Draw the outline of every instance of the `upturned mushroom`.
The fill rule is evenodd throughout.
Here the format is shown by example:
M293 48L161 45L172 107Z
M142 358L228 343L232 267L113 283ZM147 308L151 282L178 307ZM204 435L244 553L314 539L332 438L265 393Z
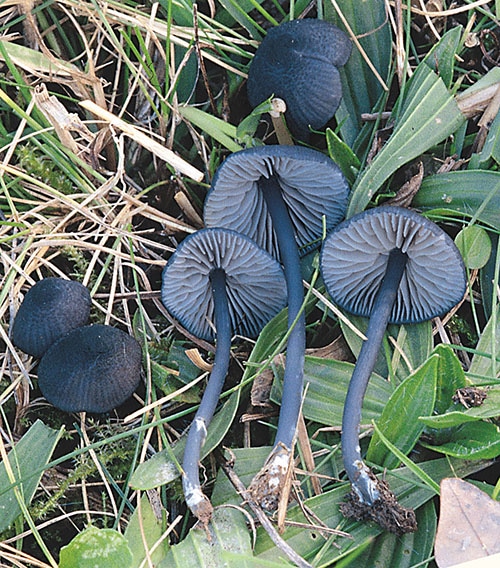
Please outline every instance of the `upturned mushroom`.
M350 56L352 45L347 35L334 25L325 21L316 19L303 19L287 22L270 29L257 50L250 65L248 73L247 92L250 103L254 108L272 96L285 100L287 110L285 114L290 131L300 139L307 140L311 128L318 129L324 126L334 115L341 101L342 89L338 68L345 65Z
M323 218L329 231L343 219L347 205L349 189L341 170L330 158L318 151L298 146L263 146L240 151L229 156L217 170L205 202L204 217L207 226L231 228L245 234L283 263L288 293L288 325L291 330L289 335L280 414L273 450L262 471L251 486L257 501L265 508L271 510L276 507L290 461L303 392L303 373L305 346L305 316L302 310L304 294L300 262L300 255L319 246L323 231Z
M272 256L245 236L230 230L219 228L208 228L201 230L186 238L170 258L163 272L162 301L169 312L192 334L210 341L217 340L213 367L202 400L188 433L182 465L183 470L182 481L187 505L196 517L205 524L211 519L212 505L202 490L199 479L200 453L228 371L232 335L236 333L248 337L255 337L269 320L286 305L286 282L280 265Z
M460 253L451 238L436 224L415 212L398 207L382 206L356 215L336 227L323 243L320 262L322 274L328 292L335 303L348 312L370 318L365 338L349 385L343 413L341 441L345 469L352 486L349 506L342 507L344 514L373 519L383 525L383 518L388 521L384 528L397 532L398 523L392 524L390 518L404 518L407 530L415 530L414 512L401 508L389 491L390 509L381 514L387 493L363 461L359 441L359 429L363 398L379 352L388 323L409 324L425 321L446 313L463 298L466 288L465 268Z
M14 344L26 353L38 358L42 356L52 344L68 332L87 323L90 315L91 299L88 289L78 282L59 278L46 278L39 281L28 290L16 314L12 328L12 340Z
M54 406L66 412L87 412L99 414L108 412L124 403L133 393L139 385L141 374L142 354L140 345L136 340L124 331L107 325L96 324L77 328L69 332L51 346L41 358L38 368L38 384L43 395Z

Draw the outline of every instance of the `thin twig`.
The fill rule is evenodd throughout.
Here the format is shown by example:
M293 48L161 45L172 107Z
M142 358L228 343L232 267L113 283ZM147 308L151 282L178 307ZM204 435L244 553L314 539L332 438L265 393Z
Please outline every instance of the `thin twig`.
M237 491L252 510L267 533L273 542L294 564L300 568L312 568L312 566L294 551L292 547L281 537L276 529L264 512L253 499L242 482L233 469L221 454L220 459L221 466L226 475Z

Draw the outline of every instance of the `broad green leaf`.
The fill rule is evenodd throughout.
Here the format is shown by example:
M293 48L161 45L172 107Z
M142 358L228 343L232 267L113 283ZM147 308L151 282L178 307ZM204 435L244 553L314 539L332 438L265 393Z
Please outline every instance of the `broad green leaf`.
M447 411L452 405L452 398L458 388L466 387L466 380L464 371L460 361L451 347L445 344L439 344L432 352L438 356L436 399L434 412L439 415Z
M439 174L425 178L418 193L413 200L412 205L420 209L437 214L453 214L462 217L473 218L486 224L500 231L500 171L468 170Z
M232 508L220 508L215 510L212 519L206 531L201 528L192 528L186 538L178 544L172 546L165 558L158 566L158 568L184 568L188 567L197 568L228 568L232 565L226 562L223 555L225 551L245 555L251 555L252 551L251 537L246 524L247 518L242 512ZM237 565L245 567L245 563L243 559Z
M477 377L482 377L484 382L497 382L500 369L500 308L498 305L495 313L493 313L485 326L476 346L477 353L473 356L468 372L473 381L477 384L479 384Z
M486 230L476 225L469 225L460 231L455 238L455 242L464 260L466 267L470 269L479 269L485 266L490 257L492 248L491 241Z
M497 418L500 414L500 387L494 387L487 390L487 396L484 402L479 406L465 409L459 404L454 405L455 409L443 414L428 416L421 416L420 420L426 425L433 428L449 428L469 422Z
M370 567L379 568L392 567L397 568L411 568L417 565L422 568L426 566L425 561L433 556L434 539L437 523L437 517L434 505L430 500L416 511L418 530L414 533L409 533L399 536L388 533L382 534L360 554L353 554L353 560L349 563L349 555L342 561L342 568L351 568Z
M354 368L354 364L335 360L306 356L304 368L304 383L307 389L307 394L304 400L302 411L306 419L328 426L341 426L342 416L345 398L350 379ZM393 387L390 383L378 375L372 374L363 403L362 418L363 423L369 423L374 419L378 419L391 395ZM271 399L278 404L281 399L281 381L275 381L271 394Z
M423 61L435 72L442 78L447 88L450 88L452 83L455 62L463 30L462 26L455 26L443 35L439 42L428 52Z
M489 234L492 244L492 253L489 260L479 273L480 278L482 306L486 318L489 319L492 313L493 307L497 305L497 295L496 284L498 272L498 266L500 266L500 240L498 235L495 231Z
M130 484L134 489L149 490L171 482L178 478L181 474L177 464L182 462L186 439L184 435L173 448L161 450L150 459L140 464L131 477ZM207 436L201 451L201 459L207 456L213 449L219 445L233 422L239 403L240 391L236 390L228 399L214 417L207 430Z
M399 168L437 144L456 131L465 120L455 101L446 88L441 78L437 75L425 64L421 63L409 83L407 91L403 94L404 102L402 110L392 134L389 139L371 163L363 172L353 190L346 217L349 217L364 210L384 182Z
M178 110L182 117L203 130L207 134L212 137L229 150L235 152L242 149L240 145L236 143L236 127L195 107L194 106L179 106Z
M439 494L439 485L433 481L433 479L421 468L416 464L412 462L408 456L400 451L392 442L388 440L378 427L376 423L374 423L374 432L379 436L381 440L391 453L400 460L401 463L410 471L425 485L433 489L436 494Z
M162 391L163 395L169 395L185 386L196 379L200 375L201 371L187 356L185 347L173 342L165 352L163 357L158 358L153 350L155 347L149 347L152 380L155 386ZM196 403L200 401L200 386L197 384L177 396L176 401L188 403Z
M402 453L407 454L411 451L424 429L424 425L419 420L420 416L430 414L434 408L436 393L438 355L433 355L396 389L389 400L377 424L382 432ZM389 469L397 467L399 460L388 449L375 432L369 444L367 455L367 460Z
M288 562L281 556L276 560L265 560L261 558L256 558L252 556L237 554L225 551L221 555L222 559L226 562L228 567L236 567L242 565L248 568L286 568L288 567L292 568L297 565Z
M361 165L359 160L356 155L346 143L342 141L334 131L327 127L326 132L326 138L329 156L335 161L350 184L354 183L356 177Z
M112 529L98 529L92 525L74 538L68 545L61 548L60 555L60 568L108 568L112 567L127 568L131 568L132 564L132 553L128 546L126 538L116 530Z
M466 460L487 459L495 458L500 455L500 432L497 426L488 422L478 421L464 424L452 432L447 442L440 445L433 445L422 442L422 445L435 451L450 456Z
M499 137L500 129L500 112L498 112L490 127L483 149L481 152L481 157L483 162L487 160L491 157L496 163L496 164L500 165L500 135Z
M251 146L256 144L258 140L254 139L255 133L262 119L262 115L270 112L273 108L270 99L260 104L253 109L251 113L241 120L236 129L236 137L237 141L246 146Z
M317 532L299 527L287 527L282 536L295 551L309 562L313 562L316 568L333 566L335 562L358 549L362 548L383 533L382 529L373 523L359 522L344 519L339 510L339 505L349 491L349 486L346 484L304 501L304 505L310 509L327 526L341 529L350 533L353 538L331 537L331 542L327 543ZM417 509L436 495L433 489L422 485L417 477L406 468L386 472L384 476L402 506ZM445 477L464 477L487 466L490 462L471 462L463 460L446 459L433 460L419 464L420 468L438 484ZM259 527L255 551L256 556L271 560L276 558L276 548L266 533ZM287 520L309 524L300 507L292 505L287 513Z
M48 463L62 432L51 429L38 419L8 453L8 468L3 460L0 464L0 532L6 531L22 513L18 498L22 499L26 505L29 505L38 486L43 472L33 475L34 468L38 468ZM13 475L13 480L9 474L9 469Z
M164 539L159 546L155 546L157 542L161 539L165 529L162 522L158 520L146 494L140 498L140 503L136 508L128 524L124 534L133 557L131 564L131 568L139 568L148 554L155 566L164 558L168 549L168 539Z
M340 132L343 140L352 147L362 127L361 114L371 112L384 91L384 87L370 68L356 46L354 45L349 61L340 71L342 81L343 95L341 103L336 115L337 121L340 125ZM338 5L368 57L383 80L387 85L392 46L391 28L388 19L384 0L359 0L355 3L350 0L337 0ZM343 23L330 2L325 2L325 18L345 30Z

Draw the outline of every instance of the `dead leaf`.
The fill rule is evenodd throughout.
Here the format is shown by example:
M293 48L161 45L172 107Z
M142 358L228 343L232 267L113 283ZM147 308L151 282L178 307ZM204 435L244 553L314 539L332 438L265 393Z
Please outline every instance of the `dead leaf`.
M62 103L53 95L49 95L46 85L42 83L36 86L33 92L33 97L38 108L54 128L58 137L64 146L68 148L75 154L80 154L79 147L75 139L73 138L72 133L76 133L82 138L88 142L93 141L94 135L80 119L78 115L74 113L69 113Z
M500 502L495 501L474 485L457 478L448 478L441 481L441 509L435 545L435 559L439 568L445 568L466 562L500 553Z
M399 189L394 197L389 200L384 204L402 207L408 207L416 194L420 188L424 174L423 162L420 162L418 168L418 172L414 175Z

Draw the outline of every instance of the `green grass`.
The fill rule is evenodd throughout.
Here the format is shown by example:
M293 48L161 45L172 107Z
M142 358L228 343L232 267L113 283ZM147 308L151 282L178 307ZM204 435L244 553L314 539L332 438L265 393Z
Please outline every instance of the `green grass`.
M187 566L195 558L253 566L273 566L283 554L260 526L255 528L241 512L242 502L220 469L220 444L235 451L237 473L247 485L266 457L260 446L272 443L277 418L266 407L248 412L252 380L259 374L274 379L270 400L279 404L281 367L276 351L286 332L283 313L266 327L256 343L236 337L230 374L204 449L205 489L219 508L212 529L218 546L206 549L205 534L190 530L194 522L183 501L178 462L182 455L182 435L196 411L213 346L181 332L162 307L159 291L162 267L182 239L199 228L206 192L217 167L231 151L256 144L276 142L259 123L267 108L253 114L246 99L245 80L249 63L266 29L291 17L318 16L350 28L360 42L342 73L344 100L328 131L314 134L311 144L336 158L353 186L348 215L401 196L400 190L423 165L423 182L405 203L419 209L455 237L465 226L480 229L462 232L459 240L468 260L468 292L463 304L437 322L391 329L367 395L363 448L374 458L373 470L383 473L376 456L405 466L385 473L396 495L417 509L420 531L393 541L372 525L343 520L337 509L347 490L342 471L339 432L343 398L360 340L353 330L365 324L331 309L319 279L307 299L308 346L313 350L306 363L305 434L297 451L297 477L311 517L292 504L286 519L303 524L287 527L281 537L312 566L370 566L376 557L388 566L423 566L431 562L437 519L434 499L441 478L452 475L464 478L483 470L492 493L498 495L498 480L487 467L500 454L496 407L500 388L498 281L499 277L500 161L498 99L492 98L500 80L498 2L458 2L438 18L404 5L400 14L380 0L366 0L361 11L349 0L319 2L264 0L200 2L196 13L189 0L162 0L156 3L45 0L26 13L8 0L0 5L0 208L6 220L0 220L0 449L2 455L0 501L19 511L14 521L0 510L0 558L5 566L57 566L62 548L61 567L94 537L112 554L101 566ZM92 322L111 324L132 333L144 346L144 383L131 401L105 418L65 414L45 403L37 387L36 362L15 348L9 340L10 325L25 292L41 277L66 276L88 285L92 296ZM423 368L432 368L435 399L434 415L446 414L454 389L471 384L490 389L482 411L453 407L453 427L445 429L432 416L405 458L398 453L398 432L380 418L395 389ZM26 446L42 422L47 440L39 445L36 463L26 465ZM106 120L90 111L88 100L112 114ZM317 483L302 473L310 467L319 475ZM353 538L334 534L333 529L346 530ZM314 257L307 269L311 275L318 263ZM417 419L409 396L408 415ZM166 148L176 154L183 173ZM84 531L91 525L101 532Z

